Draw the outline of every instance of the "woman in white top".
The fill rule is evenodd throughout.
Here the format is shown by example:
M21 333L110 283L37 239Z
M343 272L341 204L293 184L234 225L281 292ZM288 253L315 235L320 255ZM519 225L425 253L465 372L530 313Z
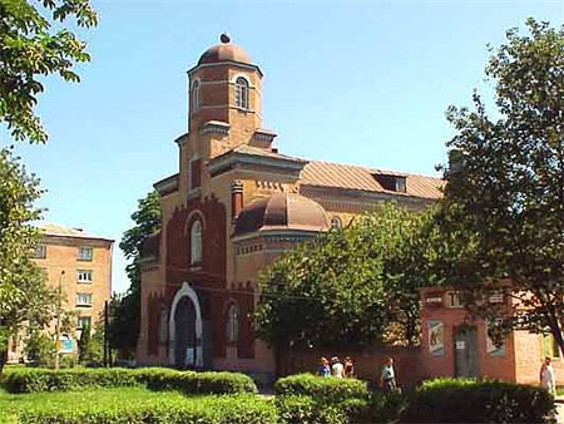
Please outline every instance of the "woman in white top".
M555 373L553 368L551 364L551 358L547 356L541 367L540 374L540 380L541 386L545 388L551 395L556 396L556 390Z
M343 378L344 376L344 367L342 363L340 362L339 358L335 356L331 360L332 366L331 368L332 376L339 378Z

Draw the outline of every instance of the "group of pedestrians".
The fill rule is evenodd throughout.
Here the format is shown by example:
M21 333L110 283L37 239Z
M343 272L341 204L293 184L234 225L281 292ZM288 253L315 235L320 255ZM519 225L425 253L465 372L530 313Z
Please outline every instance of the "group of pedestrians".
M318 375L323 377L350 378L355 378L354 364L351 357L347 356L343 362L336 356L333 356L330 361L325 357L321 357ZM395 373L393 357L387 358L380 374L380 387L384 390L389 392L398 390Z
M325 377L329 377L331 376L339 378L354 378L354 365L352 360L348 355L343 363L337 356L331 357L331 362L325 357L321 357L320 362L320 366L318 371L318 375Z

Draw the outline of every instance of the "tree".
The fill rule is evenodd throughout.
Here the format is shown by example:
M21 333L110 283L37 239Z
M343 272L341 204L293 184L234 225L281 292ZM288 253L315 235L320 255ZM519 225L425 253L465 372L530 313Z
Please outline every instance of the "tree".
M82 329L78 345L78 350L79 362L83 364L94 363L101 363L103 359L103 343L104 341L103 326L98 323L93 330L89 325L85 325Z
M139 260L142 256L143 244L148 237L160 228L161 222L161 211L157 191L152 191L145 197L138 200L138 208L130 217L136 224L124 233L120 246L126 258L130 261L126 268L130 283L127 293L122 295L114 294L112 298L110 314L110 345L117 349L120 356L126 358L131 356L135 350L139 331L140 315L140 302L141 278L139 264Z
M40 210L33 206L40 195L39 180L33 175L28 175L23 165L14 157L9 149L0 149L0 327L2 336L0 340L0 372L7 355L7 341L10 336L17 334L25 323L43 327L51 320L57 300L57 294L46 286L44 273L36 266L30 257L40 236L37 230L29 223L40 218Z
M499 331L519 328L537 332L550 332L563 350L564 306L564 106L564 26L558 30L529 18L526 23L529 34L521 36L517 29L506 31L507 43L493 50L485 70L486 76L495 83L495 112L489 113L479 94L473 95L473 109L449 107L447 117L457 132L447 145L451 150L451 164L444 174L447 182L441 216L442 226L447 236L471 253L460 260L452 271L453 281L466 295L466 302L471 310L486 318L495 319ZM490 293L504 288L507 295L514 299L510 308L488 302Z
M435 248L438 233L432 209L419 213L412 213L391 203L382 206L377 213L360 216L347 228L329 233L297 247L279 258L260 278L262 293L255 315L257 335L271 345L277 347L321 345L326 346L360 346L386 342L396 344L413 345L417 343L419 323L419 288L441 282L434 280L433 267L438 257Z
M71 16L79 27L89 27L97 25L97 17L87 0L43 0L35 3L25 0L0 0L0 121L7 123L10 133L15 140L27 140L32 143L45 142L48 137L34 109L37 103L37 95L45 89L40 79L53 74L57 74L66 81L79 82L79 76L72 70L76 63L89 61L90 57L86 50L85 44L66 28L53 28L53 23L63 22Z

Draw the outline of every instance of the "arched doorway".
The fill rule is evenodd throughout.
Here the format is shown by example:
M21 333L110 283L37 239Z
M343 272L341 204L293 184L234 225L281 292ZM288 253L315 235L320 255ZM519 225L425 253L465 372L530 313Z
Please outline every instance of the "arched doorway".
M194 289L184 282L179 290L175 294L171 308L171 312L169 320L170 337L169 350L169 362L173 365L179 368L195 367L200 368L205 364L203 360L202 337L202 321L200 304L198 296Z

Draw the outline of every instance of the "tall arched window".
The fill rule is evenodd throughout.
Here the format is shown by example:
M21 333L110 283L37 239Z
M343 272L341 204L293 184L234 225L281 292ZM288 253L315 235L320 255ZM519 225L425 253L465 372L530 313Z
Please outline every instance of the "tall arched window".
M162 307L160 312L159 323L159 340L160 344L166 344L168 336L168 311L166 307Z
M202 259L202 225L200 220L196 220L192 225L190 232L190 239L191 265L197 265L201 263Z
M239 77L236 79L235 88L236 106L243 109L249 109L249 84L247 80L243 77Z
M228 310L226 328L227 338L228 343L237 343L239 336L239 309L236 303L232 303Z
M192 102L191 106L192 108L192 112L195 112L199 110L200 104L200 84L199 80L195 80L193 84L192 85L192 91L191 96Z

